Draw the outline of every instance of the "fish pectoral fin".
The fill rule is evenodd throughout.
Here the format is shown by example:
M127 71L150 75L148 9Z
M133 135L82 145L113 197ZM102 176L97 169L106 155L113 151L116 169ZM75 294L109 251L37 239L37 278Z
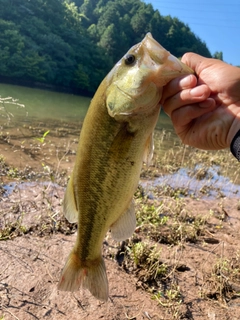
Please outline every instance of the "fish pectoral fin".
M114 240L120 241L124 240L130 237L131 237L135 230L136 226L136 220L134 204L133 200L132 200L127 210L120 217L111 227L111 233Z
M143 157L143 162L146 163L147 166L149 166L153 156L154 146L154 141L153 132L148 138L146 143Z
M64 214L66 218L70 223L74 223L78 221L78 212L74 195L73 182L72 176L71 176L66 189L63 202L63 208Z

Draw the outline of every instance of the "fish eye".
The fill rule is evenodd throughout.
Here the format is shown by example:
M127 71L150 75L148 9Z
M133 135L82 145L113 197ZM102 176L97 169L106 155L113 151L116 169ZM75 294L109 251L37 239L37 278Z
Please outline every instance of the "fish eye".
M136 58L135 57L133 54L127 54L125 57L125 63L126 65L130 65L134 63Z

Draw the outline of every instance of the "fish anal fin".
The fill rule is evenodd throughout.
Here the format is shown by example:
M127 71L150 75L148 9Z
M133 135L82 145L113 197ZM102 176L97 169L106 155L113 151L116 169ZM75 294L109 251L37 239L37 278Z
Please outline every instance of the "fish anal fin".
M94 297L98 299L103 301L107 301L109 296L108 287L108 283L105 264L103 259L101 255L98 260L81 262L76 252L73 250L70 254L64 268L58 285L58 289L64 291L69 291L73 292L79 290L80 287L82 287L89 290Z
M149 166L153 156L154 146L154 140L153 133L151 133L151 134L148 138L146 143L143 157L143 162L146 163L147 166Z
M71 176L70 179L68 182L68 184L65 193L63 203L63 208L64 214L66 218L70 223L74 223L78 221L78 213L79 215L76 205L76 203L74 195L73 180Z
M120 217L111 227L111 234L114 240L121 241L131 237L135 230L136 226L136 220L134 204L133 200L132 200L128 208Z

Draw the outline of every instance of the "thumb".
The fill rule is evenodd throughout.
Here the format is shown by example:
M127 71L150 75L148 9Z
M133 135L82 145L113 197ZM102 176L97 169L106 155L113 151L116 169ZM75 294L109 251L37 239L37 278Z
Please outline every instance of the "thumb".
M204 60L206 60L208 59L202 56L191 52L188 52L184 54L181 60L181 61L187 65L197 73L195 74L199 74L200 72L200 66Z

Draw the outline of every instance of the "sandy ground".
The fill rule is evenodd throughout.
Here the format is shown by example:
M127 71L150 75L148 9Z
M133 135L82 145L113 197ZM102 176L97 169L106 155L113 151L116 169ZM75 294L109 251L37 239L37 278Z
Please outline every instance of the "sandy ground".
M76 238L76 225L71 225L66 222L62 213L62 202L67 176L72 169L75 157L79 130L77 126L66 124L59 128L58 122L53 130L48 123L23 123L18 128L11 123L2 130L0 140L1 153L9 164L0 161L0 320L70 319L139 320L143 319L162 320L186 319L203 320L240 320L240 229L239 194L232 198L222 197L213 199L205 197L180 196L170 188L168 194L162 194L156 201L150 197L144 199L144 205L137 203L138 220L145 216L144 207L154 205L156 209L164 208L157 218L169 217L168 223L158 223L153 233L149 231L152 227L151 223L146 227L138 227L132 239L127 243L118 243L111 240L111 236L107 233L103 248L103 255L106 263L110 295L107 303L98 302L89 292L81 290L74 293L58 292L57 287L61 271ZM153 280L148 277L150 271L134 263L127 250L136 239L143 243L150 243L161 254L160 258L168 268L168 272L163 276L157 276ZM50 128L51 132L42 144L35 137L40 137ZM9 181L13 182L7 194L3 188ZM57 184L49 183L58 174ZM125 253L119 261L119 252ZM21 184L24 179L30 183ZM199 217L205 218L202 223Z
M219 200L197 200L186 198L184 210L206 215L210 210L215 213L208 222L203 236L199 236L197 243L183 242L175 245L159 244L163 259L168 265L180 266L169 275L169 279L179 290L181 297L176 301L164 299L157 301L149 291L145 290L138 271L125 268L119 265L115 257L121 244L112 241L108 234L103 246L103 251L106 264L110 290L109 302L105 303L99 302L88 292L80 290L75 293L58 292L57 285L64 262L75 241L76 231L65 225L61 227L58 221L62 220L61 204L64 188L50 185L48 187L35 184L16 189L10 195L2 197L0 203L2 215L0 221L1 230L17 221L26 229L21 232L17 226L12 230L10 239L2 234L0 245L0 319L19 319L23 320L44 319L104 319L108 320L119 319L194 319L198 320L213 319L233 320L240 319L240 273L239 269L240 223L237 199L225 199L220 201L228 218L220 222L218 215L222 213L219 208ZM226 288L218 289L224 278L220 279L220 284L211 277L213 265L222 259L226 259L232 263L236 262L239 273L233 283L230 276L227 282L229 293L220 293ZM49 201L51 201L51 210L49 210ZM166 197L164 201L172 201ZM165 226L163 232L167 232Z

